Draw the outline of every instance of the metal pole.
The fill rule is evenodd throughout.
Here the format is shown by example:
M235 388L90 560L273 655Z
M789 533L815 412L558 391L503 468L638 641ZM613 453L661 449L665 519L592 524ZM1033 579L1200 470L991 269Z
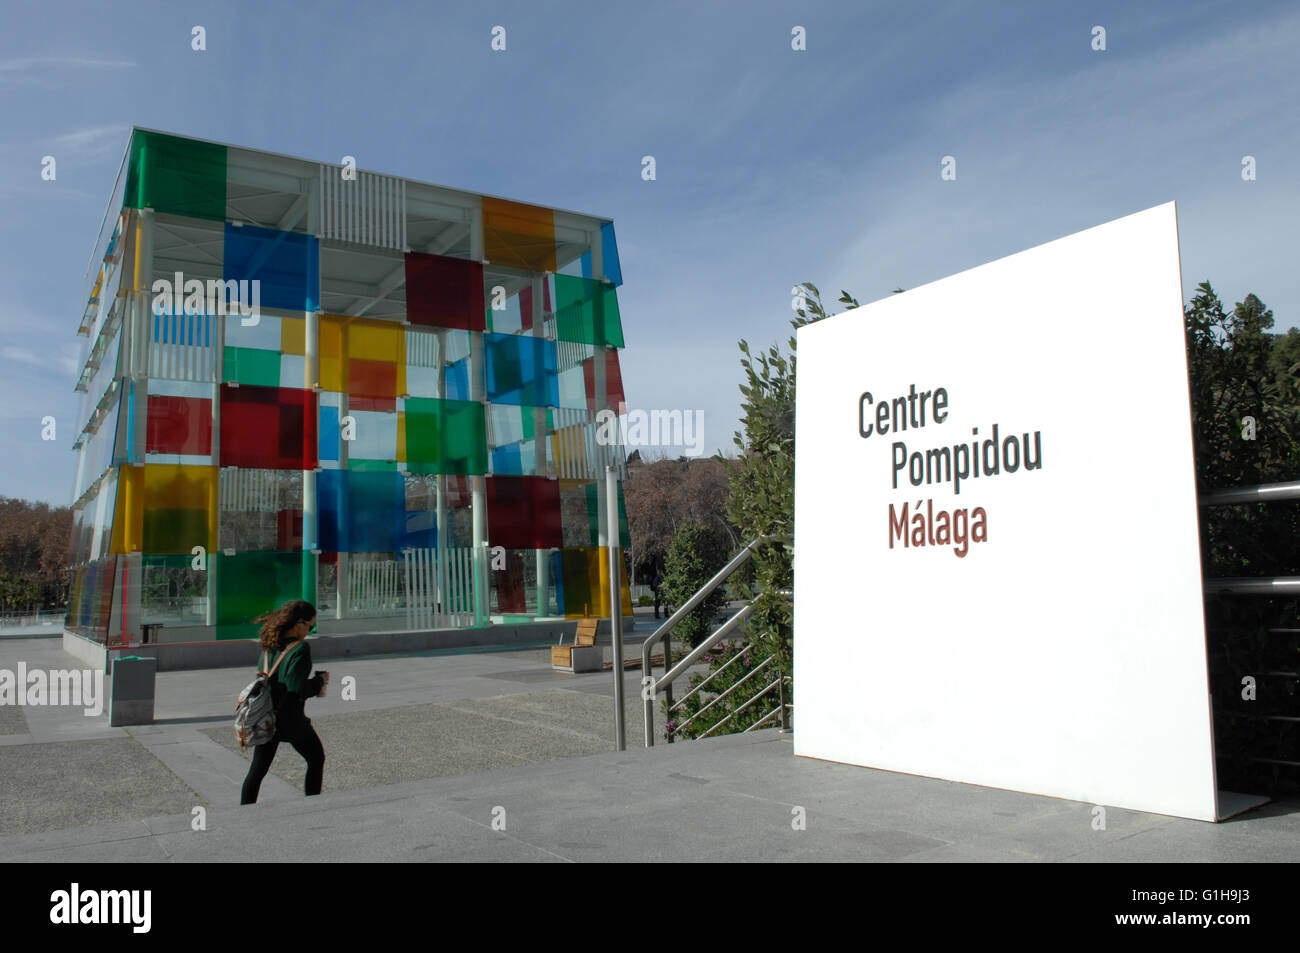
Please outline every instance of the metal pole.
M1200 498L1198 502L1201 506L1265 502L1300 498L1300 481L1292 481L1242 487L1211 492Z
M622 615L620 586L621 576L619 563L621 556L617 531L618 523L618 475L616 467L610 465L606 470L606 501L608 525L614 529L609 535L609 598L613 655L616 750L623 751L626 747L624 718L622 632Z
M215 630L218 623L217 589L221 547L219 528L220 524L220 450L222 386L224 371L225 308L218 308L216 314L208 314L209 330L208 338L212 352L211 364L213 371L211 395L211 464L216 475L209 499L209 540L211 549L206 558L206 581L207 603L205 613L205 624Z
M485 475L470 475L472 519L472 585L475 621L476 627L488 624L490 578L488 555L488 528ZM485 366L483 333L475 330L471 335L471 349L469 369L470 400L482 403L486 412Z
M318 603L317 566L318 542L317 536L318 512L316 469L319 464L319 444L310 447L304 441L303 452L304 459L313 464L311 468L302 470L303 489L302 504L303 529L302 534L302 557L301 598L314 606ZM319 331L320 313L314 310L304 312L304 389L308 396L307 403L309 418L319 420Z

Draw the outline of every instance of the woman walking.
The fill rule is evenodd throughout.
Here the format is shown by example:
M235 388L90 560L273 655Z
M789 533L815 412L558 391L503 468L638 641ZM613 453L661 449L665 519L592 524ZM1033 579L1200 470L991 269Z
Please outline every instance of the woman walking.
M272 699L276 709L276 732L268 742L255 747L251 766L242 787L241 804L255 803L263 780L269 769L281 741L287 741L308 762L304 789L306 796L317 795L321 792L325 756L321 742L304 711L305 702L308 697L323 695L330 673L322 671L310 676L312 664L310 648L305 638L315 630L316 612L311 604L302 600L291 600L281 607L254 620L261 624L259 635L261 645L267 657L265 664L272 664L281 651L288 650L271 679Z

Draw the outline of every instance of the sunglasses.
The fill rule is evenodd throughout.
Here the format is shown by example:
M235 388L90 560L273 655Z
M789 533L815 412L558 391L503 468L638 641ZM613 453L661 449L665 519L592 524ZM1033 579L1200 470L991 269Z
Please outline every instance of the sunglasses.
M315 634L317 631L317 624L313 623L309 630L309 634Z

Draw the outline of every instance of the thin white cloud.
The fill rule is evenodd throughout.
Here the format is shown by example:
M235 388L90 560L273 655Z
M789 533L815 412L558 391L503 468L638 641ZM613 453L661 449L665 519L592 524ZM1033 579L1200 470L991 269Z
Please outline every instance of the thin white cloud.
M113 60L92 57L52 55L39 56L13 57L0 60L0 73L24 73L47 69L78 68L105 69L133 68L138 65L135 61Z
M125 124L112 124L88 127L57 136L53 140L54 148L61 151L68 151L85 160L90 160L121 154L129 127Z
M71 377L77 370L77 357L78 345L74 343L63 347L58 354L42 355L28 348L10 345L0 346L0 360L22 364L45 370L54 370Z
M2 346L0 350L0 358L26 364L37 367L46 367L53 366L51 362L25 348L9 346Z

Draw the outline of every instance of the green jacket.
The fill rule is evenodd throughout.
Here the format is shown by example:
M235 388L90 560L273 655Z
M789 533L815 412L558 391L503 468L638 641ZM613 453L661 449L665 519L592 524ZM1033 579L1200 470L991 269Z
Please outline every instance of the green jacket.
M305 639L291 647L272 676L272 697L279 712L302 713L305 699L319 695L323 682L321 675L311 676L312 662L310 647ZM267 664L274 665L278 653L268 653Z

